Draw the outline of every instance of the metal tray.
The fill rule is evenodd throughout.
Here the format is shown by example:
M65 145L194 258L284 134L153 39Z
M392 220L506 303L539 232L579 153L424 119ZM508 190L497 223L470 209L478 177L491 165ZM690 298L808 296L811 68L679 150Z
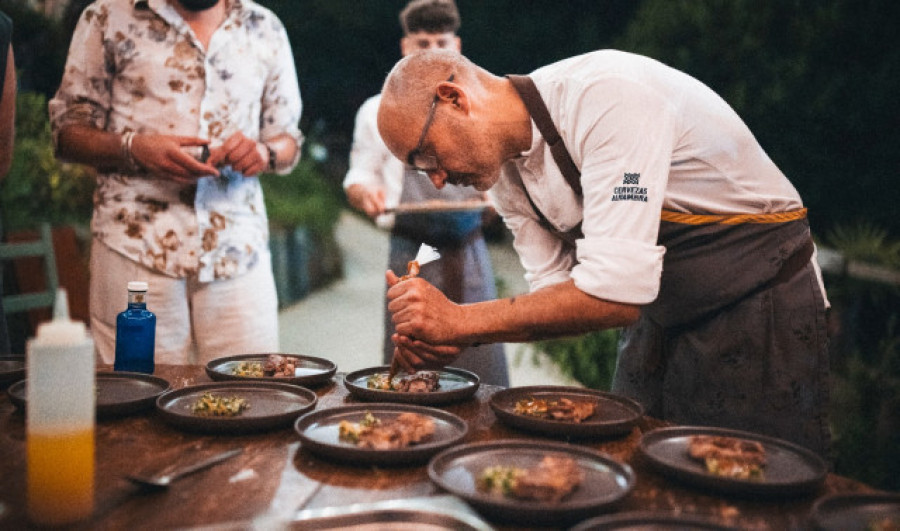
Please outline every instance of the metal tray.
M223 434L238 434L280 428L289 426L301 415L313 409L317 403L317 396L311 390L291 384L266 382L242 382L231 381L194 385L165 393L156 400L157 411L165 421L177 428L189 431ZM250 407L239 415L224 417L199 416L193 413L192 407L207 391L225 396L236 396L248 399Z
M416 531L447 530L474 531L492 531L492 527L479 517L474 511L458 498L448 495L437 495L412 498L398 499L298 511L287 527L289 529L323 531L321 530Z
M638 402L623 396L591 389L565 386L525 386L506 389L492 394L489 403L498 420L511 427L558 438L582 438L607 437L628 434L643 415L643 408ZM521 400L530 398L554 400L565 398L575 401L593 400L597 402L597 408L593 415L579 422L548 419L514 413L516 403Z
M466 370L448 367L435 371L439 373L439 389L429 393L409 393L367 388L367 381L370 376L379 373L388 373L390 367L385 365L358 370L347 374L344 379L345 386L354 397L364 400L382 402L395 402L422 405L440 405L464 400L473 396L480 386L480 379L476 374Z

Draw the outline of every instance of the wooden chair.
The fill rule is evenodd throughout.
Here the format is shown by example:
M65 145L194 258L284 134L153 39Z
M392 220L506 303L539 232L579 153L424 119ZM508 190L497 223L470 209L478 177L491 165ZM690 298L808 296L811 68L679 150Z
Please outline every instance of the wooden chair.
M44 287L42 291L8 295L3 296L3 304L6 314L26 311L38 308L53 308L59 281L50 223L42 223L39 227L39 240L13 243L9 242L0 243L0 259L6 262L22 258L35 257L43 258L43 267L45 279Z

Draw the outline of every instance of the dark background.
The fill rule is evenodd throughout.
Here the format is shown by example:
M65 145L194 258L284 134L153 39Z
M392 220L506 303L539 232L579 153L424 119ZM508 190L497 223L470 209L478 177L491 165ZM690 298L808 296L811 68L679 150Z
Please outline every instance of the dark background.
M900 50L893 35L900 22L900 3L890 0L499 0L457 0L463 21L460 31L464 54L496 74L527 72L555 60L607 46L647 54L699 78L725 97L743 117L773 159L799 189L810 211L814 234L823 235L840 225L865 224L886 230L895 240L900 233L900 218L894 210L899 197L895 174L900 168L900 134L895 124L900 116ZM397 15L407 0L261 0L281 17L292 41L304 103L301 127L311 141L329 148L329 178L339 182L344 172L356 108L368 97L378 92L385 75L399 57L401 31ZM0 7L16 21L17 63L22 71L21 87L51 96L58 85L72 28L86 1L74 0L60 21L52 22L27 10L20 0L0 0Z

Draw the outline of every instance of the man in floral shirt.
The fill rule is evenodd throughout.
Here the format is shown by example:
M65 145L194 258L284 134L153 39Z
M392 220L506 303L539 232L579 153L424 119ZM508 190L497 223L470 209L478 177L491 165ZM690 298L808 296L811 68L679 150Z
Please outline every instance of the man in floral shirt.
M98 169L92 222L91 291L91 327L101 360L111 364L114 356L116 314L126 306L126 282L139 279L149 282L148 308L157 314L156 363L201 363L226 354L278 351L277 303L268 245L268 224L258 174L264 170L286 175L299 160L302 137L298 127L302 104L290 45L283 25L273 13L250 0L98 0L86 8L75 30L61 86L49 106L57 153L61 159L92 165Z

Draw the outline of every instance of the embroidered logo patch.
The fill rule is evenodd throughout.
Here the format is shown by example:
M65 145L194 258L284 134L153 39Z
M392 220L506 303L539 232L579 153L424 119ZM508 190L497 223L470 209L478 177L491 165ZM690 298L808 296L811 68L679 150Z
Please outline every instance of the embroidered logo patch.
M640 173L625 173L622 182L623 185L615 187L611 199L613 201L630 201L647 202L647 188L638 186L640 183Z

